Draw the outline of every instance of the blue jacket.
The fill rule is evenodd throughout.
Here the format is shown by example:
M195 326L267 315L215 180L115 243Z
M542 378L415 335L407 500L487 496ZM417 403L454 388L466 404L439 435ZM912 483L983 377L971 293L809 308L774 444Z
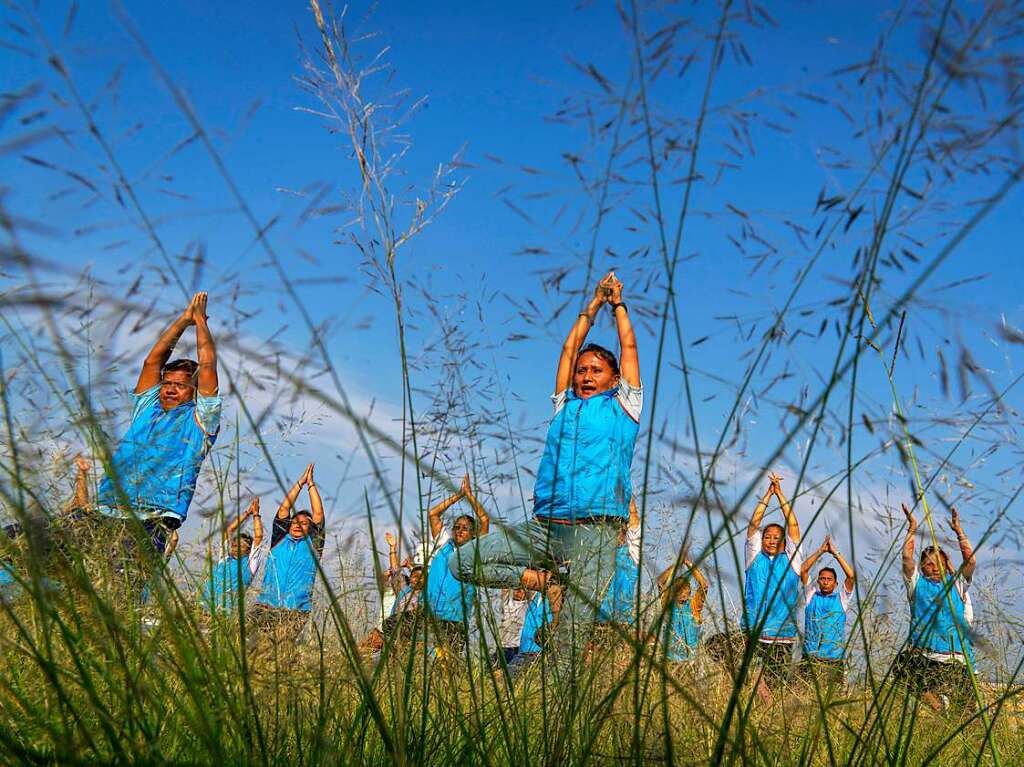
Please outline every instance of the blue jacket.
M602 622L613 622L631 624L635 622L637 585L639 576L638 567L630 555L628 545L621 545L616 552L616 566L610 587L600 607L598 620Z
M553 619L553 614L546 596L537 591L531 600L525 615L523 628L521 632L519 649L519 653L540 653L542 648L537 642L537 634L541 627L550 623Z
M219 397L200 397L198 413L196 399L166 411L162 409L159 402L159 385L136 396L136 402L131 422L113 455L110 470L100 483L97 499L100 506L113 510L124 505L125 498L133 509L150 510L184 521L193 497L202 462L214 444L219 431L219 417L221 401Z
M937 581L932 581L918 574L911 603L911 623L909 640L911 645L926 651L946 654L959 653L965 655L973 664L974 657L969 635L970 628L965 616L965 603L950 577Z
M272 536L272 546L266 562L262 588L256 603L268 606L307 612L311 610L313 592L317 571L317 562L322 554L324 545L324 533L322 528L312 524L308 535L298 540L288 533L289 521L275 518Z
M474 586L460 581L453 576L449 569L449 560L456 555L457 546L451 538L432 555L427 569L426 602L429 611L435 618L446 621L461 622L471 610L476 597L476 590ZM467 557L473 556L473 547L472 542L461 550L461 555Z
M672 661L686 661L695 659L702 629L693 616L691 605L688 601L682 604L674 602L670 605L670 625L666 658Z
M570 388L564 404L551 421L535 485L534 515L538 517L569 522L604 516L627 518L631 492L630 470L639 426L617 400L618 387L580 400Z
M846 614L842 604L842 598L838 590L843 585L838 585L833 594L825 595L816 592L809 601L805 609L803 653L809 656L829 660L838 660L844 658Z
M791 565L789 555L784 552L771 557L759 551L753 562L747 569L744 587L744 628L749 632L755 631L763 619L764 623L758 638L771 639L797 639L796 619L801 592L800 578Z

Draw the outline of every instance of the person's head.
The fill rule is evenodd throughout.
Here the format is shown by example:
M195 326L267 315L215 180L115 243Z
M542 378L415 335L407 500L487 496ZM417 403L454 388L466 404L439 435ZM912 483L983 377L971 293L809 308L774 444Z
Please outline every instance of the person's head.
M922 550L919 567L921 574L927 579L933 581L937 581L941 580L944 568L951 571L947 554L940 547L928 546Z
M514 601L521 602L526 601L530 598L530 594L528 590L524 588L517 588L512 591L512 598Z
M229 555L237 559L240 559L250 554L253 542L253 537L249 534L243 532L233 536L229 542Z
M573 392L582 399L610 390L619 384L620 372L618 361L615 355L607 349L596 344L587 344L581 349L576 358L573 379Z
M454 521L451 530L451 536L456 546L460 546L474 537L476 533L476 520L473 516L467 515L460 515Z
M291 516L288 533L295 539L301 539L305 537L309 534L312 523L312 515L307 511L299 511Z
M413 591L417 591L421 589L423 585L423 567L420 565L416 565L411 568L409 575L409 585Z
M837 573L832 567L824 567L819 572L817 579L817 583L818 591L824 595L829 595L833 593L837 584Z
M691 585L688 578L677 578L669 584L670 600L674 601L678 604L684 604L690 600L692 593Z
M197 362L187 359L177 359L164 366L161 372L159 398L159 402L163 410L167 411L192 400L195 395L199 367Z
M785 546L784 540L785 532L784 528L775 522L764 527L762 531L762 552L769 556L775 556L784 550Z

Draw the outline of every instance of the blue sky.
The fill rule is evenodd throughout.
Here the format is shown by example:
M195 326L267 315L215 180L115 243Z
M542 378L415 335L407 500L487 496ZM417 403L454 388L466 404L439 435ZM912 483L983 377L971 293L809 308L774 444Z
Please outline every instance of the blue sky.
M591 64L620 92L629 78L633 45L613 7L392 3L361 22L362 8L349 9L351 27L380 34L358 44L365 54L389 45L390 83L369 82L372 99L401 88L429 101L405 128L413 145L392 185L401 198L407 184L422 190L439 164L465 148L452 177L464 186L436 221L399 254L398 273L404 282L417 413L438 415L429 403L455 376L438 364L441 337L429 305L450 316L473 348L461 365L471 393L455 405L484 419L505 399L527 472L535 466L558 348L578 300L564 291L580 290L596 209L563 156L572 152L592 178L607 157L610 131L594 142L582 107L590 103L595 125L616 115L599 85L579 70ZM890 4L799 4L749 19L730 18L729 28L753 63L729 44L714 84L687 226L676 283L701 445L708 450L722 431L744 364L813 252L813 233L828 217L814 209L819 194L848 194L864 176L880 140L907 109L898 93L919 79L928 28L923 16L896 16ZM402 391L393 312L338 231L343 213L296 223L314 184L332 185L321 206L336 204L359 183L348 147L318 117L296 108L318 106L295 80L303 73L298 39L317 51L317 33L304 3L256 3L244 14L217 4L169 2L128 6L128 17L199 115L245 199L263 223L280 216L269 234L315 323L334 318L328 347L348 390L379 414L401 413ZM66 9L47 4L38 20L83 95L172 253L201 241L208 255L200 281L216 307L237 285L245 339L282 341L301 356L309 340L216 170L197 141L171 153L192 131L113 11L80 7L65 38ZM22 235L33 252L66 268L65 284L86 267L116 296L141 275L139 299L171 318L184 299L173 285L162 286L158 259L131 210L116 203L103 154L82 130L81 115L46 94L67 92L45 61L29 24L5 10L30 36L7 29L0 55L8 92L39 81L45 90L4 122L4 140L50 124L73 132L0 157L6 206L25 220L45 223L50 231ZM896 368L899 391L922 440L921 457L933 466L988 396L977 376L961 404L955 367L965 347L998 390L1018 375L1022 352L997 334L1000 320L1021 328L1021 192L1015 189L929 280L908 314L906 352ZM864 211L846 233L841 226L786 318L789 343L774 346L745 406L741 438L722 460L722 499L734 502L794 420L784 406L819 392L838 347L833 327L818 338L820 323L845 311L827 303L847 294L853 253L869 241L893 163L886 161L863 193ZM1006 175L994 155L1017 156L1013 128L994 138L986 160L947 179L914 166L906 181L937 206L918 211L912 195L899 196L890 246L905 270L885 266L874 309L879 315ZM617 268L635 316L651 318L665 296L640 141L615 166L618 176L598 238L596 269ZM1020 482L1015 431L1022 391L1012 389L1004 416L987 422L957 454L966 476L950 471L942 493L961 500L968 529L979 533ZM270 430L274 456L291 475L315 455L339 518L360 510L367 469L347 426L310 406L299 426ZM662 506L652 516L662 553L688 512L680 502L695 466L669 443L692 444L674 338L669 337L654 428L658 472L652 485ZM704 4L683 10L674 58L648 90L655 121L672 118L684 146L699 108L719 8ZM884 519L909 492L906 474L892 448L857 470L855 493L867 508L865 539L892 534ZM865 355L857 386L855 457L897 432L888 385L876 356ZM499 476L510 461L498 439L473 448L468 414L455 413L463 433L449 436L439 468L453 474L476 457L479 471ZM845 466L842 425L850 389L844 382L809 466L816 482ZM983 106L971 88L953 86L943 103L979 124L1007 112L1008 95L994 83ZM663 203L673 232L689 153L679 149L661 176ZM861 84L835 70L866 59L888 29L883 55L895 75ZM514 481L494 480L492 505L512 517L523 512ZM806 428L775 465L791 482L808 446ZM249 432L242 430L253 486L272 491ZM829 530L848 539L844 488L825 518ZM60 172L24 160L26 154L97 180L98 196ZM133 359L98 374L107 386L131 386ZM641 336L644 382L652 384L656 340ZM652 35L677 10L643 10L644 29ZM941 389L936 349L943 350L953 383L949 397ZM562 293L541 284L545 271L565 267ZM24 274L13 273L0 284L4 292L24 284ZM595 341L614 342L608 323L596 328ZM40 108L47 115L23 125L16 120ZM142 349L148 335L116 341ZM553 323L550 314L567 299L572 305ZM903 247L919 255L920 265L901 255ZM688 50L696 56L680 77ZM806 250L792 227L803 227ZM399 464L385 457L392 478ZM821 501L807 497L806 514ZM622 134L637 139L637 123Z

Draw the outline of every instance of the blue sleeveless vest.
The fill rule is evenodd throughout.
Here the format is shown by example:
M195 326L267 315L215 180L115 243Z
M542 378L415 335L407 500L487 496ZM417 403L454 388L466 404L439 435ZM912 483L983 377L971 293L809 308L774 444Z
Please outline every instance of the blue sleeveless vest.
M761 620L765 621L758 638L771 639L797 639L796 617L801 591L800 578L791 566L789 556L784 552L771 558L762 551L757 556L746 572L744 591L744 627L748 632L754 631Z
M974 658L968 633L970 628L965 619L965 603L949 578L934 582L919 574L916 582L911 608L910 645L923 650L944 654L963 653L973 664ZM953 610L949 610L951 599Z
M267 606L302 611L310 611L312 606L312 597L317 570L317 558L310 535L297 540L292 535L287 535L271 549L267 559L261 592L256 602Z
M616 566L610 587L600 607L598 620L602 622L614 622L630 624L635 623L636 594L638 578L638 567L629 554L629 549L627 545L621 545L616 552Z
M209 580L206 582L203 595L203 607L209 610L232 610L235 606L236 594L243 591L252 582L252 575L249 565L249 554L240 560L229 556L213 566Z
M475 586L461 582L452 575L449 569L449 562L453 556L457 556L455 542L450 540L432 556L427 569L427 579L426 592L428 609L435 618L447 621L460 622L464 620L468 611L472 609L476 595ZM474 556L472 542L462 552L462 557L470 557Z
M701 628L694 618L690 602L680 604L673 602L670 606L670 632L666 654L667 659L673 661L684 661L693 660L696 656L701 633Z
M805 627L803 649L804 654L823 659L838 660L844 657L844 641L846 617L838 590L828 596L816 592L805 609ZM837 589L843 587L837 584Z
M535 486L534 514L538 517L570 522L605 516L628 518L628 505L632 495L630 469L639 426L625 411L617 399L618 387L580 400L571 389L567 392L566 403L550 422L543 455L538 470Z

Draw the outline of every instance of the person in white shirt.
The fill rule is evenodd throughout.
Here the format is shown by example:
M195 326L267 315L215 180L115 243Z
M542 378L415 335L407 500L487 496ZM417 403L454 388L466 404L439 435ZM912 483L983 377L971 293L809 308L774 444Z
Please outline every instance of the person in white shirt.
M826 536L823 543L802 565L801 578L805 591L803 654L800 669L804 675L828 686L842 683L845 676L845 634L846 620L855 583L855 572L835 546L830 536ZM814 584L809 582L810 571L825 553L831 554L844 572L845 578L843 588L837 589L838 582L836 570L828 566L821 569Z

